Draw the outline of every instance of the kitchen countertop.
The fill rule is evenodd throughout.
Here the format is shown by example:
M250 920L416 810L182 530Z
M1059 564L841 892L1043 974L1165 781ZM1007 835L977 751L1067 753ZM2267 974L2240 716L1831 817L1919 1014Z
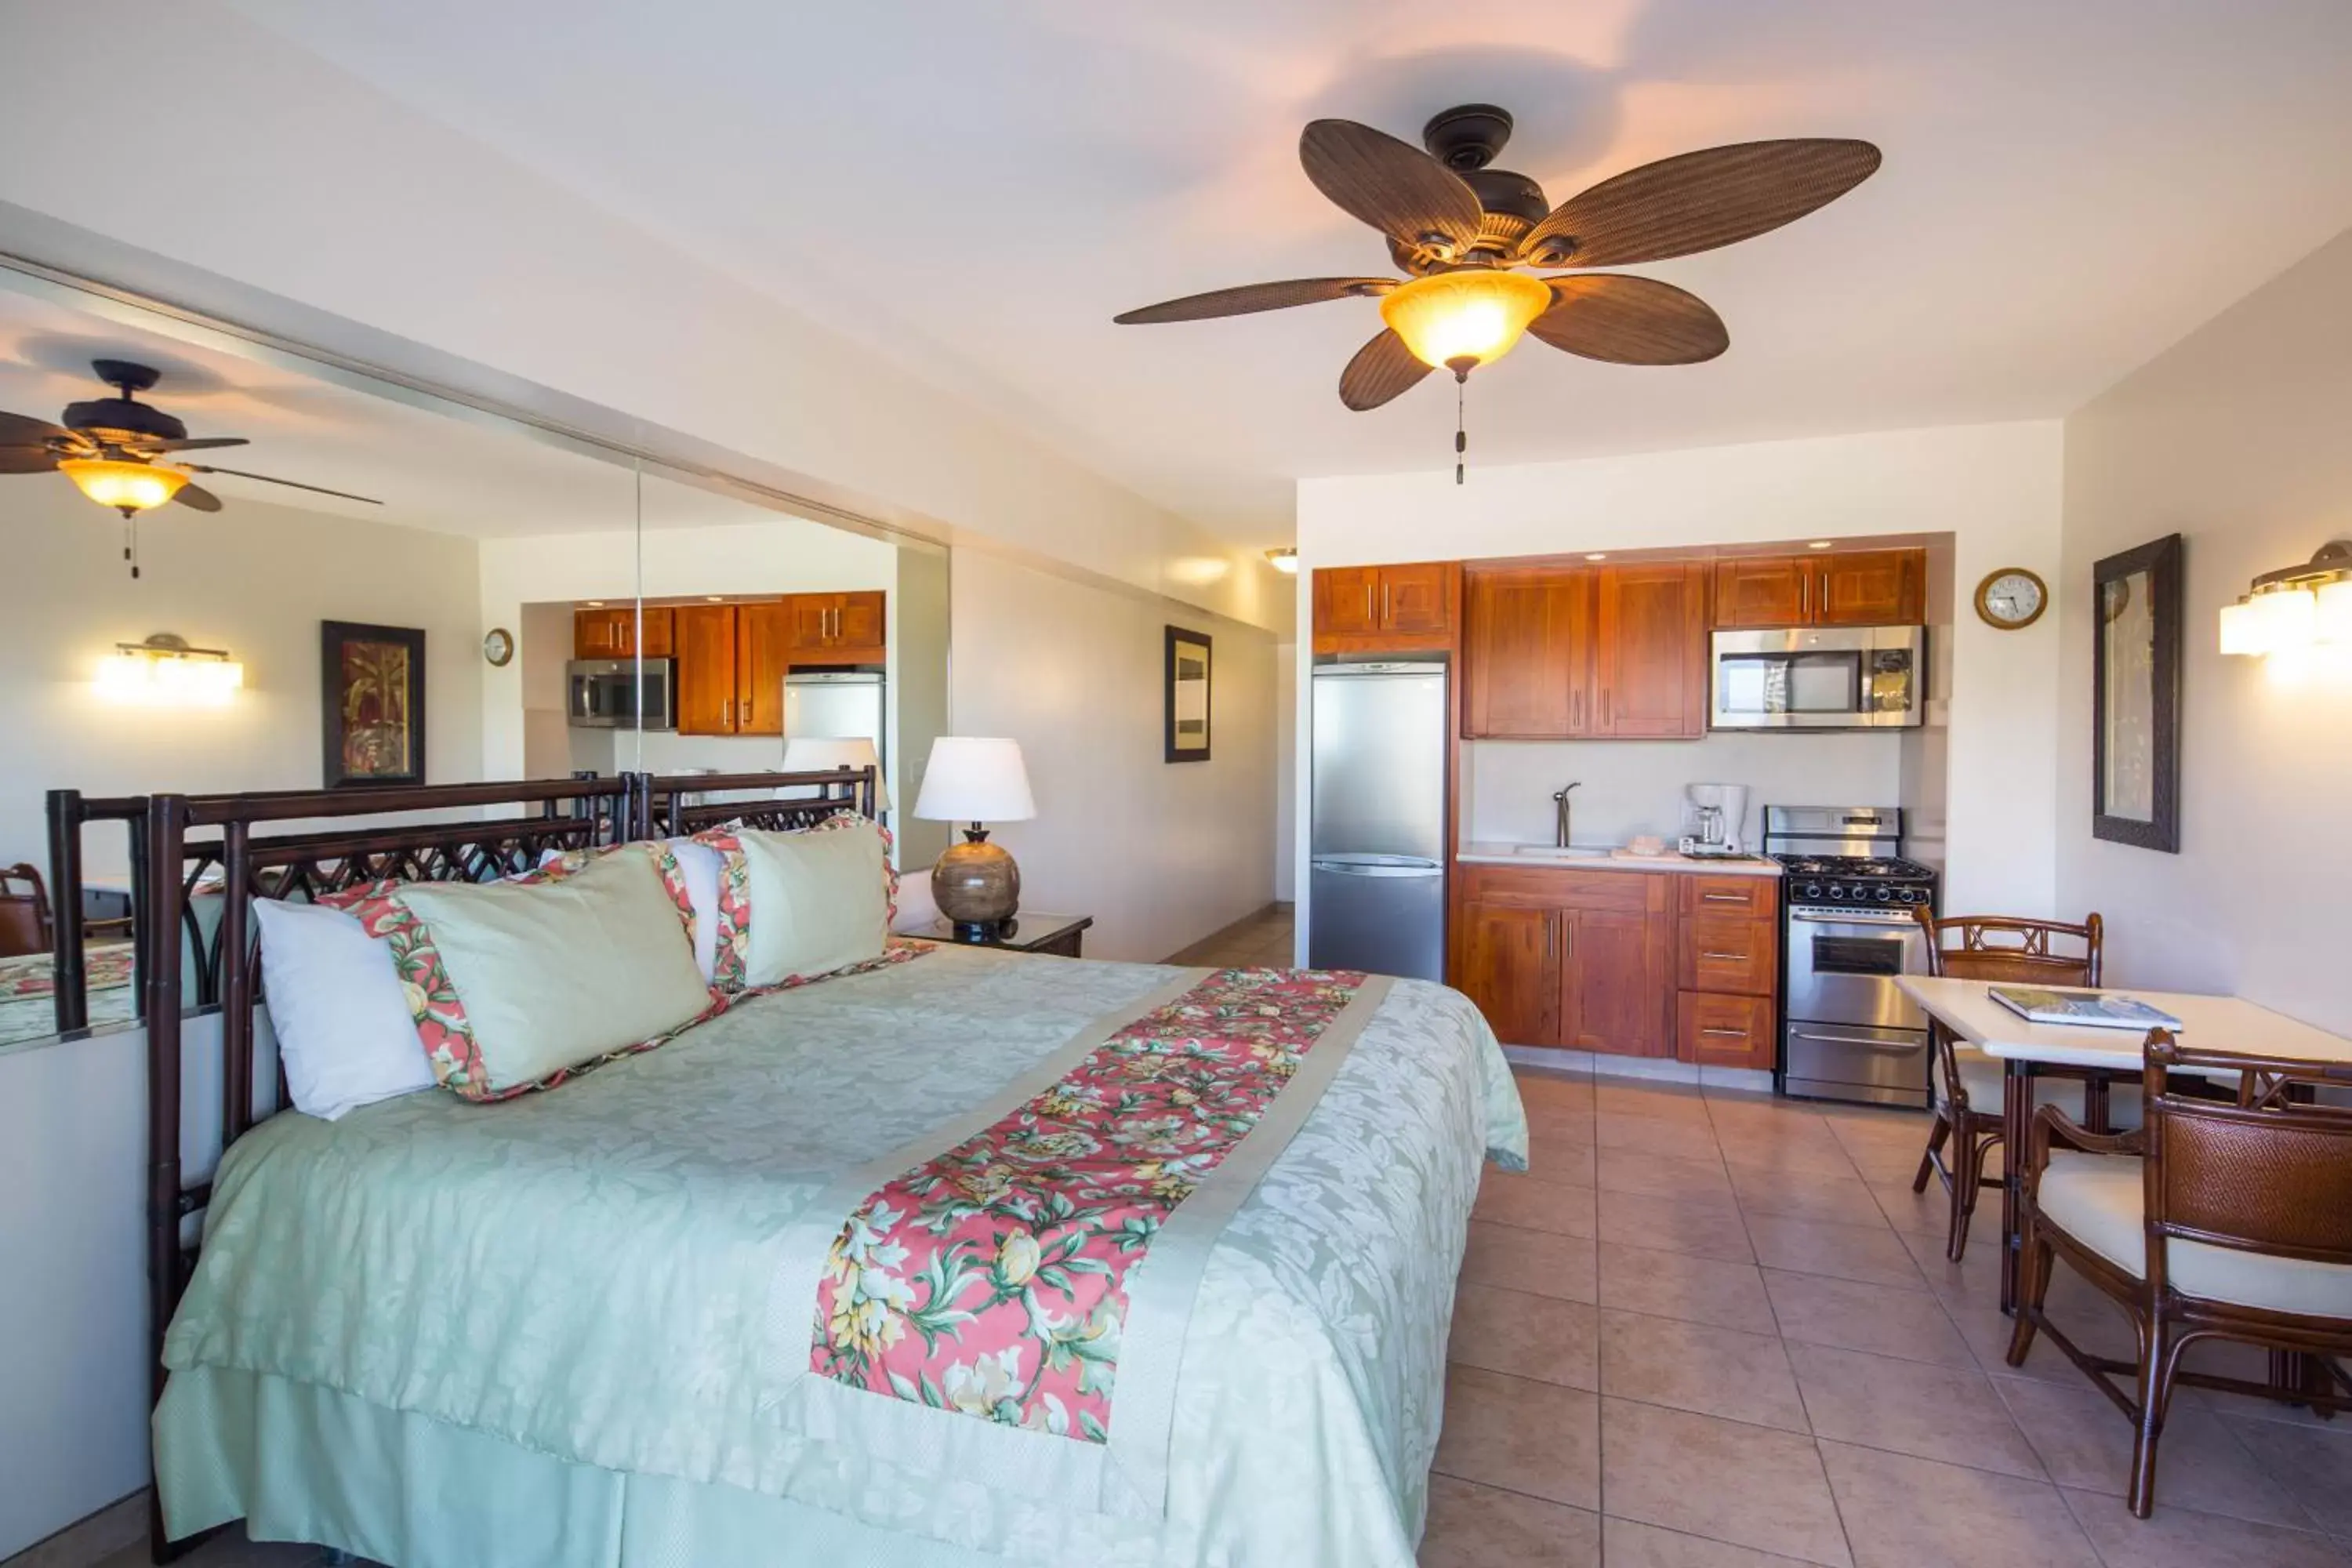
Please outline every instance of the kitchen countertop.
M1619 848L1604 856L1565 858L1515 853L1516 846L1494 843L1467 843L1460 847L1455 856L1457 862L1600 871L1675 872L1778 878L1782 874L1779 863L1767 858L1729 859L1687 857L1671 850L1657 855L1639 856Z

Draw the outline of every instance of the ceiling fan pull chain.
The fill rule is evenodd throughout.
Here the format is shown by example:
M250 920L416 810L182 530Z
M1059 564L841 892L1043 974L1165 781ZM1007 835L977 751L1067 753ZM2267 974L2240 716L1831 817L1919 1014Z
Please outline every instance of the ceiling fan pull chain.
M1457 428L1454 440L1454 447L1457 458L1455 478L1457 486L1464 484L1464 458L1466 451L1466 439L1465 421L1465 402L1466 395L1466 375L1457 375Z

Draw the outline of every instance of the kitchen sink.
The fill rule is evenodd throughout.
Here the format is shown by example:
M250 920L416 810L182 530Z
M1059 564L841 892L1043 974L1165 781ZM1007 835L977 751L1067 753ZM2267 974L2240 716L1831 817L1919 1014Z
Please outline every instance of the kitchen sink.
M1586 859L1607 858L1614 852L1608 847L1563 847L1535 845L1514 846L1513 854L1536 858L1560 859Z

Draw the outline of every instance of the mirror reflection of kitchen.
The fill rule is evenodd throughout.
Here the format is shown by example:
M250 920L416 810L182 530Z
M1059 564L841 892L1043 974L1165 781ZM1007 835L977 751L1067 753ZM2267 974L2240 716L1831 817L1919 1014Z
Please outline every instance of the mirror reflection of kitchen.
M947 554L804 519L614 451L415 394L324 374L283 353L234 352L162 318L94 310L69 290L0 273L0 405L29 454L0 469L0 559L39 593L17 595L0 629L0 1051L134 1025L141 1004L132 953L131 804L148 794L379 787L635 771L777 771L800 752L850 762L867 744L902 806L946 708ZM46 458L47 440L68 458L86 443L112 442L110 461L178 492L125 517ZM66 833L79 863L58 864L48 795L78 791L85 820ZM591 683L592 722L573 721L574 670L597 662L632 666L632 679ZM944 843L944 825L912 823L900 812L900 855L925 865ZM191 902L207 941L223 908L218 889L200 884ZM209 985L184 961L183 1007L210 1009ZM181 450L142 446L142 428L172 439L243 443ZM642 650L649 668L642 712L633 668ZM144 373L102 384L95 362Z

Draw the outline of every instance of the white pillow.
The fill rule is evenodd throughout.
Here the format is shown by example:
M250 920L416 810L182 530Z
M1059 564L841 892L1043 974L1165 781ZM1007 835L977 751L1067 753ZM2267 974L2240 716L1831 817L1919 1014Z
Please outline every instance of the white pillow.
M412 1011L387 942L369 937L358 919L339 910L266 899L255 900L267 1006L294 1105L307 1113L332 1121L360 1106L435 1087L435 1075L419 1042Z
M705 982L714 979L719 930L719 912L724 858L719 850L690 837L677 837L666 841L678 865L694 912L694 957Z
M425 927L463 1010L480 1058L477 1098L527 1087L563 1069L661 1037L690 1022L711 1005L712 993L697 971L681 912L643 844L599 856L572 876L543 883L413 884L395 895Z
M867 826L858 828L779 833L747 830L739 835L746 862L751 909L744 982L752 988L775 985L794 978L809 979L882 957L887 946L887 903L881 837Z
M898 933L922 932L940 918L931 888L929 866L903 869L898 880L897 915L892 928Z

